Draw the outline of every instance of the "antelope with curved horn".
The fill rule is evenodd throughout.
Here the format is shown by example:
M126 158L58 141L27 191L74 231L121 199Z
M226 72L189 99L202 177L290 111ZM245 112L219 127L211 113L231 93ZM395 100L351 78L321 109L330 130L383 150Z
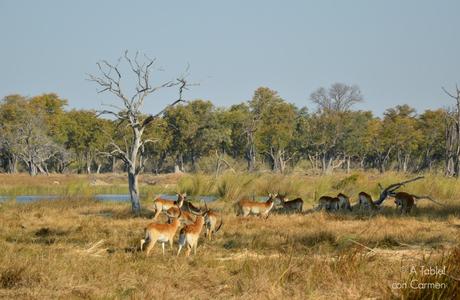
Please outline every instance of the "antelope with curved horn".
M165 199L164 199L159 196L155 199L153 204L155 211L154 219L156 219L161 212L166 212L169 208L173 207L177 207L176 206L180 208L183 204L186 198L187 194L185 193L181 194L179 193L177 194L178 198L176 201L173 201Z
M150 252L158 240L161 244L162 242L162 246L163 256L165 253L165 243L169 243L172 250L173 250L173 240L176 233L181 224L179 218L174 218L172 222L168 224L151 223L146 226L145 231L145 235L144 239L141 239L140 245L141 251L143 251L143 247L146 242L150 242L149 243L146 250L146 255L149 256Z
M237 216L241 215L245 217L251 214L256 215L267 218L274 205L274 195L270 193L269 195L269 199L265 202L261 202L253 201L245 199L241 200L236 204L237 208Z

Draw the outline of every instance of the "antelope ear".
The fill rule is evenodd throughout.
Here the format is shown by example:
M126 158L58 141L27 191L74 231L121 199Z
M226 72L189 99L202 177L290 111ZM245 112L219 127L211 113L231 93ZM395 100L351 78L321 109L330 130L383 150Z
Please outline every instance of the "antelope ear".
M183 193L183 196L186 197L187 195L187 193Z
M269 197L272 197L272 195L273 194L269 193Z

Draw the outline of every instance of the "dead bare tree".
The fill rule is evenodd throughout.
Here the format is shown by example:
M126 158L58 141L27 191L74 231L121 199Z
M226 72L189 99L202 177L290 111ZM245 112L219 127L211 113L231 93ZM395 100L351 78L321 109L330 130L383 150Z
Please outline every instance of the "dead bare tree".
M385 199L389 197L389 196L393 196L396 190L407 184L424 178L424 176L418 176L418 177L408 180L398 183L396 183L392 184L385 188L382 187L380 183L378 184L381 191L379 198L375 203L377 205L381 205Z
M110 142L111 151L101 153L110 156L114 156L122 160L126 164L128 175L128 184L133 213L138 216L141 210L139 195L138 179L138 175L143 172L145 160L144 149L145 144L152 141L142 137L146 127L154 120L159 117L169 108L183 101L182 96L183 91L189 86L185 79L185 75L173 81L168 81L156 86L151 85L150 75L156 59L151 59L145 55L141 62L138 51L134 57L130 57L127 50L118 60L116 64L111 64L104 59L96 64L99 70L99 76L89 74L88 80L95 82L101 88L97 93L109 92L114 95L121 101L122 105L108 105L112 109L102 111L99 113L113 116L117 120L118 124L125 124L130 130L132 134L127 143L124 147L119 145L114 142ZM163 88L169 88L175 86L179 86L179 98L168 105L157 114L145 116L141 111L146 97L151 94ZM134 91L130 97L128 97L121 85L122 77L122 73L119 66L122 61L127 65L134 75L136 81Z
M355 104L363 101L363 97L359 87L355 85L348 85L341 83L335 83L327 90L322 87L318 89L310 95L311 101L318 105L318 108L323 111L330 111L343 112L348 110Z
M446 175L460 177L460 90L456 84L455 94L448 91L443 87L442 88L445 93L456 101L454 111L446 116L451 120L447 120L446 139Z

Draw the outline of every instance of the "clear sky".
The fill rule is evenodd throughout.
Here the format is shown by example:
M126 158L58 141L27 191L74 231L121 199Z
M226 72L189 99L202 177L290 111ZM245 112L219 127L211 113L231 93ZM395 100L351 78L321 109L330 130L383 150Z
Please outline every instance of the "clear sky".
M201 84L184 94L187 99L201 98L210 100L220 107L249 100L258 86L267 86L278 91L283 98L298 105L313 108L308 95L317 88L336 82L359 85L367 101L356 108L371 110L380 115L384 109L403 103L416 107L419 112L425 109L447 106L453 102L441 91L441 86L451 89L460 81L460 1L383 0L301 1L216 1L44 1L0 0L0 97L13 93L31 96L47 92L54 92L69 100L70 107L100 109L102 103L114 103L115 99L108 94L97 94L95 84L85 80L87 73L96 73L96 62L102 58L113 62L127 49L133 52L140 50L158 59L158 66L165 70L153 77L157 83L173 78L190 64L191 75L188 80ZM172 91L164 91L148 99L144 109L153 114L176 96Z

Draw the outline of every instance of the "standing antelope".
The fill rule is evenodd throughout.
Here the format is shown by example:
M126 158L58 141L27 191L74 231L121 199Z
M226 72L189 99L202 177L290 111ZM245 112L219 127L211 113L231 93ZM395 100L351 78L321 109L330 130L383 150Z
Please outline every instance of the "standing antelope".
M304 202L301 198L297 198L292 200L289 200L286 195L286 194L283 195L278 193L277 195L276 193L276 198L280 200L284 210L287 212L297 212L301 213L303 209L303 206Z
M264 203L262 202L258 202L245 199L241 200L236 204L237 206L237 216L241 215L245 217L251 214L256 215L258 215L262 217L268 218L269 213L273 207L274 205L274 195L270 193L269 195L269 199Z
M205 220L202 215L198 215L194 223L187 225L180 230L179 237L179 246L177 256L179 256L181 249L187 244L187 249L186 256L189 256L193 248L195 256L199 237L203 227Z
M180 208L185 200L187 195L184 192L183 194L177 193L178 199L175 201L164 199L159 196L155 199L153 204L155 211L154 219L156 219L158 216L162 211L166 212L169 208L177 206Z
M361 210L375 210L379 209L379 206L374 203L371 196L365 192L360 192L358 196L358 205Z
M339 198L339 204L338 202L339 209L345 209L350 211L352 210L351 205L349 199L349 197L341 193L340 192L337 196L338 200Z
M174 218L171 223L167 224L150 223L145 229L145 235L144 239L141 239L141 252L143 249L144 244L148 241L149 243L146 250L146 255L149 256L150 252L158 240L161 244L162 242L162 246L163 256L165 253L165 243L169 242L171 249L173 249L173 240L176 233L181 223L180 224L179 218Z
M205 226L206 228L205 235L208 239L210 242L212 239L212 234L216 234L223 224L223 220L221 215L220 217L219 214L212 210L208 209L206 203L205 204L205 208L206 210L204 214L205 220ZM220 223L217 227L217 223L219 216L220 218Z
M327 211L336 211L339 209L339 205L340 199L336 197L325 196L321 196L318 201L318 205L316 209L316 210L320 210L323 209Z
M396 192L398 193L391 194L389 195L395 198L395 203L398 209L399 206L400 208L400 212L403 213L410 213L411 209L416 206L416 200L424 199L428 199L434 203L442 206L443 205L433 200L431 197L427 196L418 196L404 192Z

